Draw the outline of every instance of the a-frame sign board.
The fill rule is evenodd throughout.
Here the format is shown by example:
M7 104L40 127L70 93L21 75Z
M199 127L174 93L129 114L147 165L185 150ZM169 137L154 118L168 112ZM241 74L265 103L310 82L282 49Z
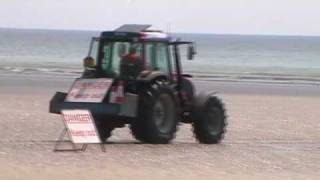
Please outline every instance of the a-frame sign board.
M62 110L61 115L65 126L58 139L55 144L54 151L85 151L87 147L88 144L100 144L101 148L101 149L104 153L105 151L104 145L103 145L96 127L95 122L89 110ZM72 145L72 149L59 149L60 144L64 142L68 142ZM81 144L81 148L77 148L77 144ZM66 136L69 140L64 140L65 138Z

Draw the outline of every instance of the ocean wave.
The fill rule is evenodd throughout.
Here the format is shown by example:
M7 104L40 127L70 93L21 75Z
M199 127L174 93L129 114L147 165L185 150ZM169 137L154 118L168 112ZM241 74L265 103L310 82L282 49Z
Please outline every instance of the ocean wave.
M304 75L285 74L269 73L237 73L233 72L227 73L218 73L216 72L210 73L194 72L190 72L193 76L194 79L205 81L210 81L233 82L245 82L264 83L268 83L291 84L303 84L320 85L320 76ZM14 67L6 66L4 67L0 67L0 73L28 74L36 75L47 74L45 75L62 76L67 75L74 76L78 76L82 73L83 69L61 68L55 68L39 67L35 68L25 67Z
M5 72L22 73L31 73L35 74L39 73L52 74L81 74L82 72L82 70L80 69L70 69L66 68L64 69L46 68L39 68L21 67L12 67L7 66L3 67L0 67L0 72Z
M217 74L206 74L196 73L192 76L196 79L209 81L236 82L241 82L262 83L266 83L287 84L291 84L320 85L320 77L318 76L312 76L287 74L277 74L269 73L257 74L253 73L249 74L249 73L244 74L238 73L233 73L227 74L229 73Z

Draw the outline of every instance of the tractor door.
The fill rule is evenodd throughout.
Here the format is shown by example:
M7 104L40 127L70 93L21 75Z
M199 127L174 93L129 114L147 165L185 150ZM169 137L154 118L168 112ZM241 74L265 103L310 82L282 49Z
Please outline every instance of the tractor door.
M169 54L169 49L167 44L165 43L146 43L145 46L145 65L147 70L156 71L160 71L166 74L170 77L172 71L172 67Z

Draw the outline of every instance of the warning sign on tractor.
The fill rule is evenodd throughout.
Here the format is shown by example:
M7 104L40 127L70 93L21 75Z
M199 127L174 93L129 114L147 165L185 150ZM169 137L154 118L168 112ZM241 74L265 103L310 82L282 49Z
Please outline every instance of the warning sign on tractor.
M96 79L77 79L70 90L66 99L67 102L90 102L97 103L102 102L104 98L112 83L112 79L104 78L100 78Z

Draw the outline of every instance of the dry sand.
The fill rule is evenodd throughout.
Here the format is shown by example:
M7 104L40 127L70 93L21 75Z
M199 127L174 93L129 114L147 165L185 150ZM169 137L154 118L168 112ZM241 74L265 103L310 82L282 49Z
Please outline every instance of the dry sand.
M53 152L54 141L58 136L63 127L60 117L48 113L48 102L54 91L69 83L63 83L55 87L37 88L37 86L19 85L21 80L14 81L9 85L0 80L0 96L0 180L23 179L37 180L50 179L187 179L313 179L320 179L320 89L319 96L306 93L297 93L301 95L285 95L285 93L265 93L265 91L250 94L240 93L226 93L221 95L226 104L229 117L228 131L224 141L219 145L203 145L195 142L189 125L181 125L176 138L171 145L156 145L140 144L132 138L128 128L117 129L110 140L112 143L106 145L106 152L101 152L98 146L90 145L86 152L77 153L71 152ZM205 88L210 88L212 85L206 83Z

